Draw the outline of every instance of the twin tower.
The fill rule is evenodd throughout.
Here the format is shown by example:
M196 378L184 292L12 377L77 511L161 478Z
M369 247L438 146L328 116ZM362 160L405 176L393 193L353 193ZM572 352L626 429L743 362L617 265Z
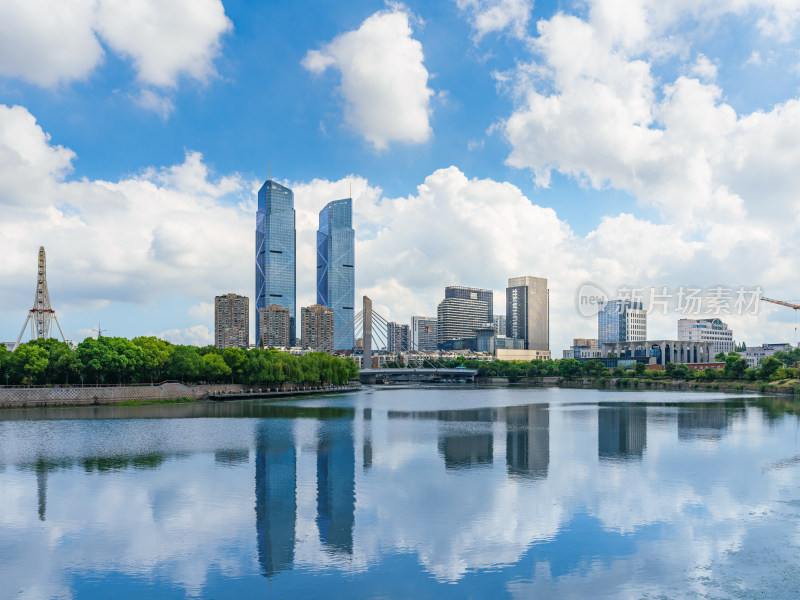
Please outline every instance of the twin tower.
M289 330L290 345L294 345L297 331L296 310L296 230L293 191L269 179L259 189L256 234L256 332L259 337L261 330L261 310L271 305L278 305L288 310L290 319ZM316 238L316 289L317 303L332 310L334 319L334 350L354 350L354 230L352 226L352 198L329 202L319 214L319 226Z

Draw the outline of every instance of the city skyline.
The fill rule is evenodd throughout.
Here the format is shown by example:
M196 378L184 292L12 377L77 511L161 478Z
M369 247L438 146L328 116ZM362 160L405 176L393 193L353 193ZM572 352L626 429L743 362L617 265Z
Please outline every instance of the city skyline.
M308 10L303 2L271 6L203 0L192 14L174 23L157 10L149 30L144 12L89 8L54 21L36 20L22 9L6 14L4 36L25 51L0 53L0 152L9 158L0 165L0 341L14 341L29 305L37 247L47 247L51 299L68 340L81 341L101 322L111 336L159 335L174 342L205 344L213 342L213 296L226 292L251 297L251 328L256 322L252 259L256 192L266 176L295 191L297 227L297 309L315 302L315 275L298 267L314 263L316 217L324 205L353 191L357 297L367 294L386 318L407 324L413 315L434 315L443 286L461 285L493 290L499 304L507 277L530 272L549 279L551 290L551 349L567 348L572 337L593 336L594 324L575 309L575 292L587 281L607 287L760 286L772 297L797 300L798 201L793 194L799 158L780 141L800 130L800 74L793 69L799 16L772 3L719 3L713 11L678 6L662 12L638 0L623 27L609 1L523 3L491 7L481 2L390 4L361 1L337 9L322 7L307 28L290 37L280 26ZM648 337L673 338L676 319L718 316L747 344L795 340L793 311L762 304L760 315L649 314Z

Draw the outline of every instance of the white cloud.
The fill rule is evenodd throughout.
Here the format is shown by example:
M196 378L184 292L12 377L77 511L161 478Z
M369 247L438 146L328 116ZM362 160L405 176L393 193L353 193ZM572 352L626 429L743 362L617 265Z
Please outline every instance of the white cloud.
M190 307L187 312L190 317L197 320L210 322L213 321L214 315L214 304L209 302L204 302Z
M715 64L703 54L698 54L696 61L690 68L691 74L696 76L702 80L711 81L715 80L717 76L717 65Z
M107 44L116 52L133 60L139 80L146 84L162 87L174 87L179 77L184 76L203 82L216 73L212 63L219 51L221 36L232 29L232 24L225 14L224 8L220 0L176 0L166 3L155 0L145 0L137 2L120 2L113 0L100 0L95 17L97 30Z
M736 196L720 187L709 198L695 197L700 224L671 218L661 223L627 214L605 217L589 235L579 237L553 209L534 205L516 185L470 177L454 166L434 171L409 196L390 198L364 178L353 175L334 181L288 182L296 196L298 308L315 302L315 237L319 211L327 202L348 196L352 187L356 236L356 295L368 294L384 317L405 322L414 314L434 315L445 285L459 284L494 289L496 313L504 313L506 278L525 275L548 277L551 291L551 348L556 355L576 336L591 336L596 330L596 320L579 317L574 296L580 284L591 280L613 291L618 285L690 285L714 277L714 284L761 285L779 298L793 287L797 261L792 240L800 226L798 218L783 219L779 203L791 194L793 179L777 199L762 199L758 210L743 201L763 185L761 177L779 177L793 163L772 164L769 157L779 152L794 152L792 131L784 132L779 124L800 119L800 102L776 108L781 119L763 113L738 120L745 140L756 147L742 149L755 172L729 164L731 188L755 190ZM230 291L247 294L253 287L254 184L235 174L215 176L200 154L189 150L182 164L152 168L116 181L67 179L74 153L52 144L26 108L0 106L0 257L0 306L14 307L12 336L17 334L18 307L27 306L35 255L39 245L47 247L51 293L57 289L59 315L99 303L135 307L158 307L167 296L178 318L188 313L190 322L160 333L173 341L209 344L212 297ZM686 109L715 99L708 86L683 78L670 90L662 121L683 123L673 134L690 146L702 146L704 128L737 121L714 110L696 123L681 116ZM785 330L772 311L757 316L730 319L738 339L785 338ZM660 337L673 336L676 316L653 317L648 331ZM141 322L137 334L157 328ZM684 182L687 194L699 183ZM677 175L666 173L654 185Z
M21 78L40 86L49 87L88 77L104 58L104 50L100 38L109 50L133 62L138 81L144 85L165 88L174 88L181 76L204 82L216 74L213 61L219 52L221 36L231 30L232 25L220 0L178 0L166 3L155 0L141 0L137 2L120 2L113 0L77 0L66 3L55 0L0 0L0 75ZM163 116L171 111L171 100L145 88L135 100L141 105L154 110Z
M205 325L197 325L183 329L170 329L157 334L157 337L171 342L175 344L199 346L213 345L214 341L214 336Z
M533 6L533 0L456 0L459 9L469 14L469 20L475 32L475 40L479 41L487 34L508 30L511 36L521 39L526 37L528 24Z
M115 181L66 180L74 155L70 150L48 144L48 137L25 108L0 106L0 203L4 216L0 224L0 270L4 277L4 305L11 305L6 294L29 289L31 264L39 245L45 245L51 266L54 259L59 268L50 272L51 288L57 280L62 307L82 305L89 299L140 304L170 292L206 302L221 290L238 289L238 281L250 282L253 267L241 257L251 257L253 216L240 201L250 195L236 175L212 179L199 154L188 152L184 164L162 169L151 169L139 175Z
M92 29L96 1L92 0L76 0L68 3L49 0L0 0L0 75L22 78L41 86L51 86L64 82L85 78L102 60L104 52Z
M412 37L413 32L409 22L410 16L401 6L374 14L365 20L358 29L342 34L318 50L309 50L302 62L303 66L313 73L320 74L332 66L341 72L340 90L345 100L345 121L377 149L385 149L390 142L423 143L432 135L429 120L432 91L428 86L428 72L423 63L424 58L421 43Z
M175 108L173 100L166 95L156 92L151 89L142 89L138 96L133 97L134 102L143 108L150 110L158 114L162 119L166 120Z

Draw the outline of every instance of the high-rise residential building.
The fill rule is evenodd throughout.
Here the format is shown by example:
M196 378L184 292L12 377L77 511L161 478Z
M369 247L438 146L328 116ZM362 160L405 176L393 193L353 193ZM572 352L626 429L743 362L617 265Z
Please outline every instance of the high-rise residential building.
M582 348L589 350L599 350L599 343L598 339L594 338L573 338L573 347Z
M411 350L415 351L432 352L437 350L438 338L438 322L436 317L411 316L410 336L411 336L410 342Z
M455 298L446 298L437 306L437 341L440 346L448 340L471 338L475 337L477 328L484 324L487 312L487 303L483 300Z
M647 314L641 301L636 301L628 299L617 299L603 302L599 305L598 320L598 344L609 343L639 341L645 341L647 334L646 328L647 322Z
M238 347L248 348L249 344L249 298L230 293L215 297L215 344L217 348Z
M549 351L549 291L547 285L547 279L529 276L521 277L509 278L506 293L506 336L510 338L520 338L525 340L525 350Z
M717 318L693 319L682 318L678 320L678 341L694 341L713 342L715 355L721 352L728 353L734 351L733 333L724 322Z
M395 322L388 322L387 327L387 352L409 352L409 338L410 329L408 325L403 324L399 324Z
M506 315L494 315L493 319L493 323L497 336L506 336L507 330L506 319Z
M258 333L258 337L264 347L268 347L287 348L291 346L290 333L290 314L288 309L276 304L270 304L265 308L259 309L259 325L261 329Z
M256 231L256 333L261 331L259 310L271 304L279 305L289 310L290 319L289 330L290 341L296 338L296 240L294 198L291 190L269 179L259 189Z
M492 290L459 286L447 286L445 289L445 299L457 298L458 299L477 300L482 301L487 303L487 307L485 317L481 323L493 323L493 294Z
M333 345L333 350L354 350L354 297L355 293L354 268L354 230L352 226L352 199L348 198L329 202L319 214L319 228L317 234L317 303L333 310L335 339Z
M326 350L330 351L331 339L334 329L334 312L327 307L317 304L301 308L301 323L302 339L301 344L303 348Z

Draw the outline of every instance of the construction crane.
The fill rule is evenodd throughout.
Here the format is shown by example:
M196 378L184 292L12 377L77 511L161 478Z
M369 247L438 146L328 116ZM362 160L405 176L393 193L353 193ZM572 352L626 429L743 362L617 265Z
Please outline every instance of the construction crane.
M800 305L780 300L773 299L762 297L761 300L767 302L786 307L793 309L795 312L795 322L794 331L795 335L794 337L795 345L797 345L797 312L800 308Z

